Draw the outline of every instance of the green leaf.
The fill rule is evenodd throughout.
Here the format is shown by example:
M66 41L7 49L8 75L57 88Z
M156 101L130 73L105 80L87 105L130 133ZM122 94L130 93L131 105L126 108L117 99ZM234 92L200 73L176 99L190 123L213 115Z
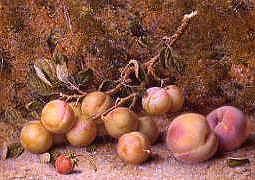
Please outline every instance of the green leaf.
M241 166L245 164L250 163L250 160L246 158L229 158L228 161L228 166L234 168L232 167L236 167Z
M32 91L36 92L41 95L43 96L47 96L52 94L53 92L53 91L52 87L51 87L46 84L34 74L32 73L34 72L30 72L29 74L28 72L28 86Z
M4 115L4 120L3 118L4 122L5 122L13 124L22 124L26 122L27 122L27 120L23 118L22 113L17 110L11 107L7 108Z
M91 81L93 78L93 70L89 69L84 70L80 71L74 75L74 78L76 82L79 86L82 85L84 85Z
M32 101L28 103L25 105L25 106L28 111L34 111L42 109L43 105L43 103L39 101Z

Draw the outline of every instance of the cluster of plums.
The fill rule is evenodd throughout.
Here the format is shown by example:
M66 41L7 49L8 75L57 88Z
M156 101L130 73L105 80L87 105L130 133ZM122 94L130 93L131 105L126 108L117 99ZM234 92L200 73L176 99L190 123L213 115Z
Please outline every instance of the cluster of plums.
M134 164L139 164L145 161L151 155L151 146L157 141L159 134L159 130L155 122L150 115L160 115L165 113L178 111L182 108L184 101L184 96L182 90L173 84L164 88L156 87L148 88L142 99L142 105L144 110L148 115L139 117L136 113L125 107L119 107L114 109L104 116L97 119L91 118L104 112L113 106L113 102L111 96L103 92L97 91L90 93L84 97L81 103L70 103L60 100L54 100L45 105L42 112L40 121L31 121L22 129L20 140L24 148L33 153L41 153L46 152L55 144L59 144L66 140L72 145L76 147L83 147L91 144L95 140L96 136L107 135L118 139L117 150L118 155L123 161ZM166 140L167 146L173 153L176 158L188 162L199 162L209 159L218 149L223 150L232 150L241 146L247 137L247 122L243 113L236 108L227 106L220 108L212 112L206 117L202 115L191 113L184 114L179 116L173 120L168 129Z

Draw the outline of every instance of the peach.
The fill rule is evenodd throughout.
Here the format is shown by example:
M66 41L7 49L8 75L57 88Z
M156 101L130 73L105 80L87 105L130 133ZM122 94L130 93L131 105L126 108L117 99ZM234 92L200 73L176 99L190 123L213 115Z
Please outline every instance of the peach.
M184 94L182 90L178 87L175 85L170 85L165 88L170 97L172 101L172 103L171 112L175 112L181 110L182 106L183 108L184 100Z
M132 131L136 131L138 128L138 118L136 114L134 112L127 108L123 107L120 107L115 109L110 112L104 117L103 118L105 126L106 129L108 134L113 137L118 138L124 134Z
M142 99L142 105L145 111L150 114L153 115L158 115L163 114L167 112L171 109L172 103L172 101L166 90L162 88L158 87L154 87L147 89L147 90L145 94Z
M63 134L69 131L75 123L76 122L76 118L73 110L72 107L65 102L61 100L53 100L46 104L42 111L41 120L42 123L45 128L49 131L53 133L59 134Z
M218 137L219 139L219 151L229 151L234 150L238 148L244 143L248 136L247 120L243 112L236 108L237 107L229 106L224 106L215 110L208 114L207 119L208 122L210 126L214 131Z
M95 122L93 121L81 118L79 118L74 127L66 134L66 138L69 143L74 146L79 147L87 146L91 144L95 139L97 135L97 128Z
M40 121L31 121L22 128L20 137L20 141L22 145L24 148L25 149L33 153L43 153L48 151L51 147L53 143L53 138L52 134L45 129L42 125Z
M150 155L151 151L150 150L150 143L147 137L143 134L139 132L132 132L130 133L124 134L124 135L120 137L117 146L117 152L120 158L124 161L128 163L135 164L140 164L147 160Z
M207 123L206 118L202 115L194 113L189 113L178 116L174 119L170 125L168 129L166 138L167 146L173 153L176 158L184 162L190 163L194 163L201 162L207 160L213 156L217 150L218 146L218 140L214 132L210 128L209 124Z
M108 109L112 106L112 99L109 95L99 91L89 93L87 96L85 96L82 102L81 109L82 113L87 115L90 117L97 115L101 113L102 113ZM103 121L100 119L98 119L97 118L96 123L101 123L102 125Z
M158 138L160 133L156 123L155 122L152 118L148 116L143 116L145 117L140 117L139 120L139 126L138 131L142 133L147 136L151 143L152 144L154 144Z

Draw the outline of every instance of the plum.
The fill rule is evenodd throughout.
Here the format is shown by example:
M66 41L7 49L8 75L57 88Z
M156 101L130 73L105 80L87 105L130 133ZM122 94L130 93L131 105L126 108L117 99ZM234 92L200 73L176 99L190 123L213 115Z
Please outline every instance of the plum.
M90 117L95 116L99 114L104 112L112 106L112 98L107 94L103 92L97 91L89 93L87 96L85 96L82 102L81 109L83 114L85 114L89 116ZM102 125L103 121L101 119L101 118L95 120L96 122L97 123L101 123Z
M175 85L170 85L165 88L170 97L172 101L172 106L170 110L171 112L175 112L181 110L182 106L183 108L184 100L184 94L182 90L178 87Z
M145 117L140 117L139 120L139 126L138 131L142 133L147 136L151 143L152 144L154 144L158 138L160 133L156 123L155 122L150 116L143 116Z
M150 155L151 151L150 150L150 143L148 138L143 134L139 132L132 132L123 135L120 137L117 146L117 152L120 158L124 161L128 163L135 164L140 164L147 160Z
M22 145L24 148L25 149L33 153L43 153L48 151L51 147L53 143L53 137L51 133L44 128L40 121L31 121L22 128L20 137L20 141Z
M219 139L219 151L223 152L227 151L231 151L236 149L240 147L246 140L248 138L248 134L247 119L242 111L241 112L238 108L231 106L224 106L214 110L210 113L207 116L207 120L210 126L214 131L218 137Z
M132 131L136 131L138 128L138 118L136 114L128 108L122 107L118 107L110 112L103 118L105 126L106 129L108 134L113 137L118 138L122 135L126 133L128 133Z
M46 104L42 110L41 121L44 127L49 131L53 133L59 134L63 134L69 131L75 123L76 122L76 118L73 110L71 106L67 103L61 100L53 100Z
M149 114L154 115L158 115L163 114L170 111L172 105L172 101L166 90L162 88L158 87L154 87L147 89L147 90L145 94L142 99L142 105L144 110Z
M96 123L93 121L87 119L79 118L78 120L72 129L66 134L66 138L69 143L74 146L79 147L87 146L91 144L95 139L97 135L97 130Z

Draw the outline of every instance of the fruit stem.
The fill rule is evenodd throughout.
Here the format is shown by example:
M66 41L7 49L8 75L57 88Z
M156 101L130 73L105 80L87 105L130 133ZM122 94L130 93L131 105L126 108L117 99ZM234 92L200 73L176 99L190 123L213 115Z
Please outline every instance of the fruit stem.
M166 46L170 48L171 47L172 47L175 42L180 38L187 28L189 23L191 19L197 15L197 11L194 11L189 14L184 15L183 19L182 20L181 24L177 29L174 35L170 36L172 37L164 36L162 39L165 45ZM155 64L159 61L160 55L160 51L159 51L156 56L153 57L148 61L144 64L145 69L147 69L148 73L149 74L156 80L160 80L160 78L156 75L155 70Z
M128 102L132 99L138 96L138 93L132 93L132 94L126 97L122 98L119 99L118 103L117 103L113 106L102 113L98 114L95 116L91 117L91 120L94 120L100 118L101 116L103 120L103 116L104 116L111 111L116 108Z
M63 93L59 93L59 96L63 98L66 98L66 102L67 101L71 99L79 99L84 97L88 94L84 92L82 95L75 94L71 95L68 95Z

